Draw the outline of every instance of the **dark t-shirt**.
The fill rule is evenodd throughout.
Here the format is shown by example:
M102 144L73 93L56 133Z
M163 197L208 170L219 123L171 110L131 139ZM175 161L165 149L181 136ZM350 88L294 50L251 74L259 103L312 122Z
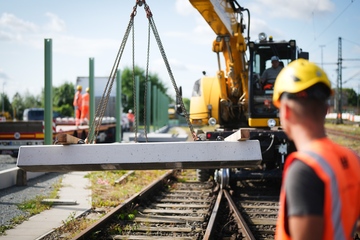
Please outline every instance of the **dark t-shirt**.
M291 216L314 215L323 215L324 196L324 184L322 180L317 176L313 169L300 160L295 160L289 167L286 178L285 183L287 210L287 216Z

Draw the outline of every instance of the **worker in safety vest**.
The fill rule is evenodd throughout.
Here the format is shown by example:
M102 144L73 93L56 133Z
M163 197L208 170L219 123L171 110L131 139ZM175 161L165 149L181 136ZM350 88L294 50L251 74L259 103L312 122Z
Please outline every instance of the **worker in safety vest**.
M89 102L90 100L89 89L87 86L86 91L87 92L83 95L82 96L82 105L81 116L81 120L80 122L82 126L87 120L88 122L89 116Z
M303 59L298 59L291 63L281 71L275 82L273 98L274 105L279 108L281 124L288 137L294 141L297 151L287 157L284 168L282 188L280 195L280 207L276 230L275 239L335 239L354 239L355 232L359 231L360 209L360 157L352 151L333 142L327 138L324 124L328 106L328 99L332 93L331 84L325 72L315 64Z
M79 85L77 86L77 90L74 96L73 104L75 113L75 122L76 126L79 126L80 122L82 106L82 87L83 86Z
M129 109L128 112L127 116L129 124L130 131L133 131L133 124L134 126L135 117L132 111L132 109Z

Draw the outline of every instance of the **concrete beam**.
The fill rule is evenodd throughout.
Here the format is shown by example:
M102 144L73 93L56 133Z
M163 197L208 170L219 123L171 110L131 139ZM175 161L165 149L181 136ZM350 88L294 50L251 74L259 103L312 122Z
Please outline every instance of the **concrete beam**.
M259 165L262 159L259 140L248 140L239 142L211 141L187 142L138 143L90 144L60 145L51 145L21 146L18 154L17 166L27 171L37 172L84 171L113 170L142 170L165 169L201 169L220 168L253 167Z

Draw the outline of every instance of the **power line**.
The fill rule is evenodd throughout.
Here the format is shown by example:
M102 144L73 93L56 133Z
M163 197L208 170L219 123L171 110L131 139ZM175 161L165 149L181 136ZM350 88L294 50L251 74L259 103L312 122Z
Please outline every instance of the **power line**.
M339 15L325 28L322 33L320 33L318 37L316 38L318 38L330 28L342 14L346 11L355 0L352 0Z
M353 43L355 45L360 46L360 43L355 42L347 39L343 39L346 40L348 42Z
M342 11L339 15L335 17L335 18L321 33L316 37L315 38L313 42L309 45L309 47L315 42L316 42L319 37L320 39L320 36L326 32L337 20L350 6L352 3L356 1L357 0L351 0L351 1Z

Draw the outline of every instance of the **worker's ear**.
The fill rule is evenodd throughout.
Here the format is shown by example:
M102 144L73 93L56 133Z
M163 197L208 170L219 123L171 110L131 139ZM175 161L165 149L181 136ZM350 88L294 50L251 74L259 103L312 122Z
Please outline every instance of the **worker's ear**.
M286 101L281 101L280 106L280 113L282 120L283 122L283 120L290 121L292 116L293 115L292 110L288 102Z

